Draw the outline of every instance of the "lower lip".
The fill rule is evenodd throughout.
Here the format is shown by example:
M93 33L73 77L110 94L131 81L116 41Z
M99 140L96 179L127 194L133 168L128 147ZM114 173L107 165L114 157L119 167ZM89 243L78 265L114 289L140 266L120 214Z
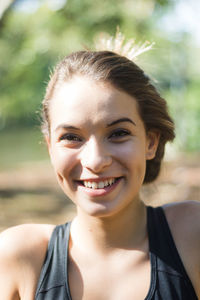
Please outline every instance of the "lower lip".
M91 196L95 196L94 197L98 196L102 196L106 195L111 192L117 187L120 182L121 182L122 178L119 179L114 183L113 184L100 189L96 189L88 188L80 184L78 184L78 189L82 192L84 192Z

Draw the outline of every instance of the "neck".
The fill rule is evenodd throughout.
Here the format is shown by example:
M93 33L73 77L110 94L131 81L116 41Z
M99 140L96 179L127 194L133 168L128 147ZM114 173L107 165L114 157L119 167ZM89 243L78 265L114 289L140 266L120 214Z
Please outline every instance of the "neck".
M89 216L79 211L78 212L77 216L72 223L71 231L71 235L72 239L74 245L83 249L85 244L86 251L90 250L101 253L107 253L117 249L139 249L144 242L147 236L146 217L146 207L142 201L136 201L138 202L133 202L127 207L119 213L111 217L102 217L100 218Z

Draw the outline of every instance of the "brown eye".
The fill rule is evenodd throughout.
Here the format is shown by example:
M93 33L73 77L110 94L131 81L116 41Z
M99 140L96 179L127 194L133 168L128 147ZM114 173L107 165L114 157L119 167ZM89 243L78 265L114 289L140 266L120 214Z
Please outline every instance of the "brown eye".
M110 136L110 138L117 138L124 137L130 135L130 132L128 130L122 129L117 129L119 130L115 130Z
M74 134L70 134L69 133L62 135L60 138L61 142L63 140L75 142L80 142L81 140L81 138Z

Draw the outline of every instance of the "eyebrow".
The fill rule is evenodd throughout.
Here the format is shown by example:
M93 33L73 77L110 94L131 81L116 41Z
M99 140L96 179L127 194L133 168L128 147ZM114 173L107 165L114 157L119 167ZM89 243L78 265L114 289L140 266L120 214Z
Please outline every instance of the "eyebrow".
M61 124L57 126L55 130L56 131L60 129L69 129L78 130L79 128L69 125L65 124Z
M108 124L106 127L109 127L122 122L129 122L136 126L136 123L130 119L128 118L121 118L119 119L118 119Z
M106 127L109 127L122 122L129 122L136 126L136 123L130 119L128 118L122 118L115 120L108 124L107 125ZM77 128L77 127L65 124L61 124L57 126L55 130L56 131L60 129L68 129L79 130L79 128Z

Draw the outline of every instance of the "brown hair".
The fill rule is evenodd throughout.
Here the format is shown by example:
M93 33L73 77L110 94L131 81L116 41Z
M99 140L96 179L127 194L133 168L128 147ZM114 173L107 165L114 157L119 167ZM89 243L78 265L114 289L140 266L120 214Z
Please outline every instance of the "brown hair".
M156 179L159 173L162 159L164 154L165 145L167 141L171 141L175 138L174 128L174 124L168 113L166 101L162 98L142 69L129 59L125 57L109 51L79 51L66 56L57 66L50 80L46 90L46 94L43 101L43 123L42 128L44 134L48 134L50 129L49 110L49 102L55 91L62 83L67 81L75 75L86 76L96 81L108 82L117 88L127 93L135 98L138 104L139 112L145 126L146 132L153 129L159 131L160 135L160 140L155 157L151 160L147 160L146 165L146 172L144 180L144 183L149 183Z

